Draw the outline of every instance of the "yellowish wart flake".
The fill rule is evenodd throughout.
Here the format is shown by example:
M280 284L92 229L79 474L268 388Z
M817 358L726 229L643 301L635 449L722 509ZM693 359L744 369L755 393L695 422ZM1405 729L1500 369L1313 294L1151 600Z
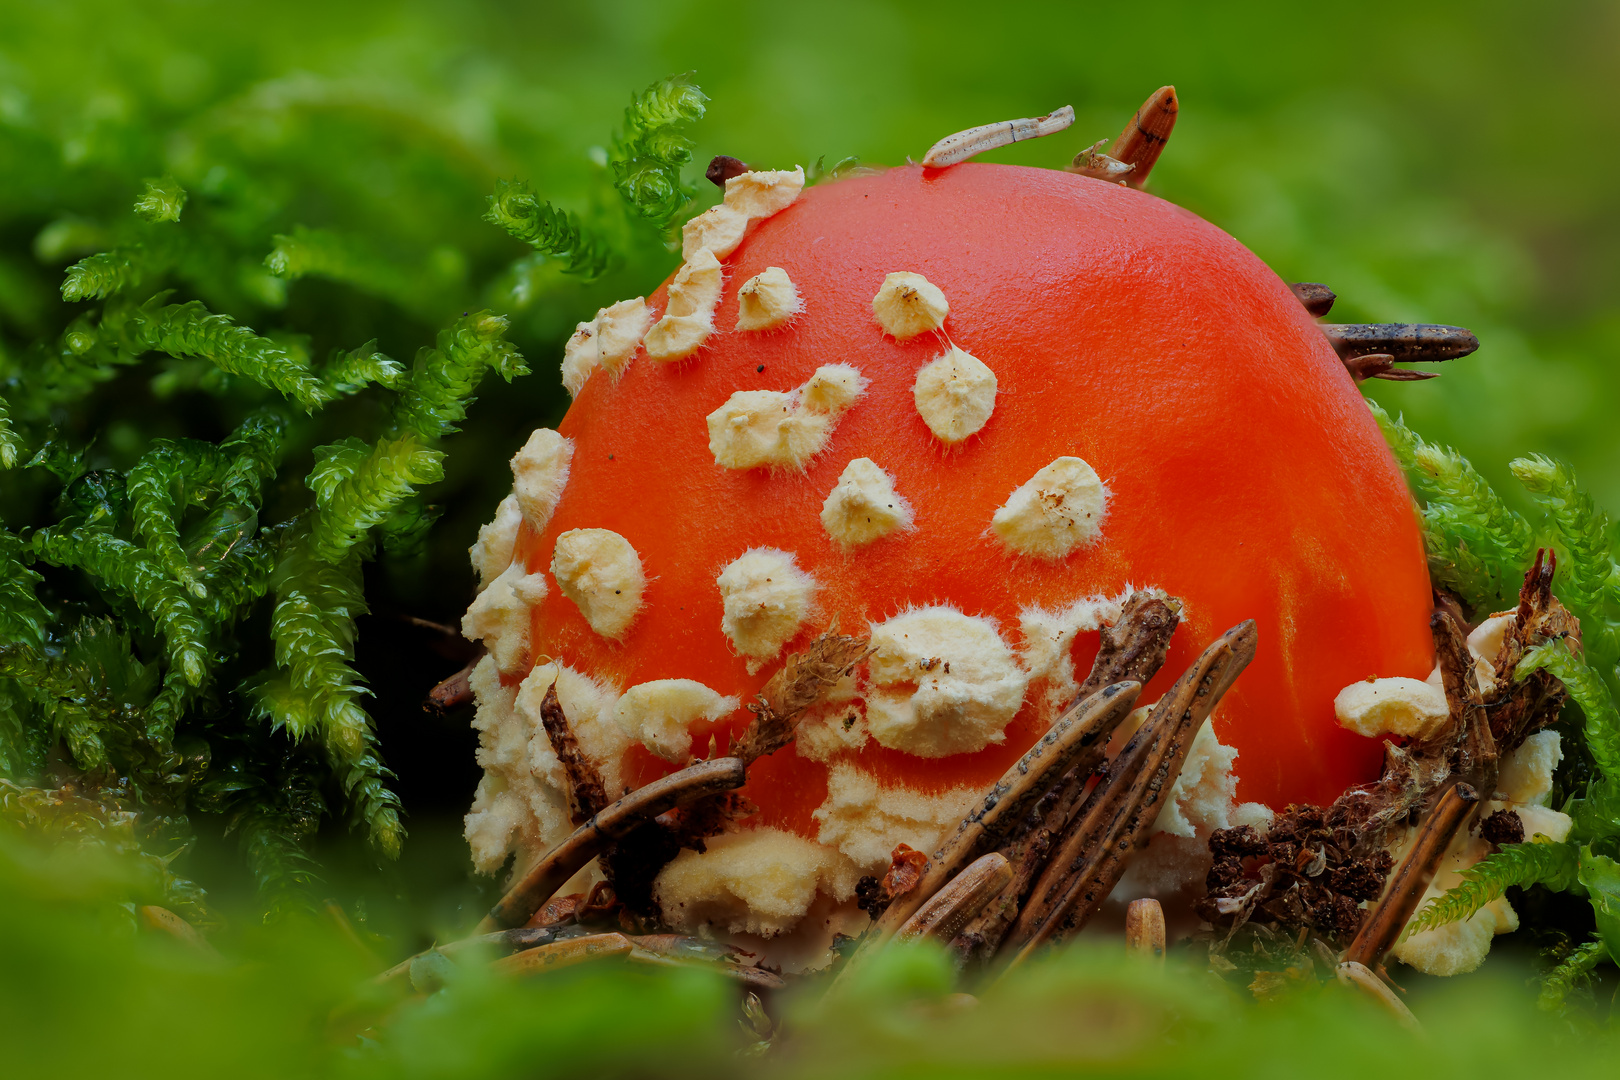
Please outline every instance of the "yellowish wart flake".
M1437 732L1449 717L1449 708L1444 689L1429 682L1405 677L1394 677L1355 682L1339 692L1334 701L1335 715L1342 727L1368 737L1379 737L1387 734L1423 738Z
M737 710L740 704L736 698L723 696L700 682L684 679L668 679L642 683L632 687L619 698L615 708L615 720L622 732L665 760L679 764L685 763L691 756L690 725L700 720L718 720Z
M604 369L616 380L628 365L652 323L653 316L643 297L636 297L599 310L592 321L580 323L566 345L562 367L563 381L571 396L577 396L590 376L598 369Z
M761 170L746 172L727 180L725 186L724 205L746 216L751 221L763 220L785 209L795 201L803 191L805 179L802 166L791 170Z
M557 538L551 569L562 593L577 606L592 629L602 637L614 640L621 639L632 623L641 605L646 579L638 553L623 536L606 529L575 529L563 533Z
M998 382L995 373L979 359L954 345L918 372L914 387L914 399L917 410L933 434L945 444L957 444L981 430L994 410Z
M1059 559L1097 538L1106 512L1108 491L1090 465L1079 457L1066 456L1055 459L1012 493L992 517L991 530L1011 551L1040 558Z
M867 700L867 725L872 737L883 745L922 757L934 758L975 751L1004 740L1003 730L1022 706L1028 678L992 621L941 605L907 611L872 627Z
M514 495L525 519L537 534L546 527L566 485L573 452L573 442L548 428L537 428L510 462L514 478Z
M740 287L738 293L738 317L735 329L742 331L760 331L774 328L784 324L801 311L803 306L795 286L785 271L779 267L768 267L765 271L751 278Z
M723 270L714 253L705 248L697 251L677 272L668 289L668 300L665 313L646 334L644 346L650 359L663 362L684 358L696 351L713 331L713 314L720 298L723 284Z
M544 574L527 574L523 564L514 562L479 594L462 617L462 632L469 640L482 641L500 672L509 674L522 670L528 660L530 628L530 609L541 601L548 592Z
M665 921L673 928L694 931L717 927L732 933L747 933L770 937L793 930L821 891L842 902L852 897L859 874L851 862L837 851L776 828L759 828L737 833L728 833L706 841L706 851L683 850L657 875L653 891Z
M846 548L866 544L893 533L913 528L913 513L908 503L896 492L892 477L869 458L855 458L847 465L824 502L820 519L828 535Z
M724 405L705 417L709 432L709 447L719 465L737 470L766 466L803 468L824 446L838 419L861 394L866 381L854 367L841 364L820 367L805 384L791 391L752 390L734 392Z
M723 602L722 630L739 654L748 659L751 672L775 657L810 615L816 584L812 577L797 567L793 554L774 548L753 548L730 563L716 579Z
M740 245L749 224L748 216L732 207L722 204L710 208L689 220L682 228L683 244L683 259L689 261L700 250L707 249L720 259L727 257Z
M479 590L485 589L511 563L517 535L523 518L523 514L515 494L509 494L498 504L494 518L480 528L476 542L469 550L471 561L479 576Z
M949 305L942 291L920 274L909 272L889 273L872 302L874 317L884 331L897 339L904 340L925 332L941 330L949 311Z
M881 784L875 775L849 762L833 762L828 773L826 801L813 814L819 825L818 840L850 857L863 871L874 872L887 867L895 844L905 843L920 851L934 852L982 798L983 788L969 785L932 793Z

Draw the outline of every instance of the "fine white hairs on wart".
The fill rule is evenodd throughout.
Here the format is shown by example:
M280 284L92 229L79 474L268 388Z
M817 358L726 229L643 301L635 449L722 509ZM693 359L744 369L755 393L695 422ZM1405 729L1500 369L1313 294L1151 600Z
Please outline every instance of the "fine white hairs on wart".
M794 637L811 613L816 581L796 565L794 554L774 548L753 548L729 563L716 579L723 603L722 630L737 652L747 659L750 672L776 657L785 644Z
M575 529L562 533L556 540L551 570L563 595L575 604L594 632L610 641L622 638L641 607L646 579L638 553L622 535L606 529Z
M1067 129L1074 121L1073 106L1064 106L1043 117L1019 119L983 125L949 135L936 142L924 156L921 163L924 167L939 168L963 162L980 153L1006 146L1016 142L1051 135Z
M892 477L869 458L855 458L845 467L837 483L824 501L820 519L828 535L845 548L867 544L890 534L913 527L913 513L911 507L896 491Z
M599 368L617 380L629 363L653 322L653 313L641 296L599 309L593 320L580 323L566 345L561 369L563 381L571 396L577 396L590 376Z
M676 273L668 288L665 314L647 331L643 344L650 359L667 362L684 358L697 351L714 329L713 316L722 292L723 270L715 254L706 247L695 252Z
M461 627L464 636L470 640L482 641L500 672L510 674L523 670L529 659L530 633L530 609L541 602L547 594L547 584L543 573L529 574L522 562L513 562L478 595L463 616Z
M934 435L944 444L954 445L977 433L987 422L994 408L998 382L995 373L978 358L953 345L948 350L919 371L914 387L914 401L918 412Z
M521 449L510 460L514 481L513 495L524 517L536 535L545 529L560 499L568 478L573 452L573 442L551 429L539 428L534 431Z
M991 530L1005 546L1017 553L1045 559L1060 559L1098 536L1106 510L1109 493L1092 467L1081 458L1063 455L1038 471L1030 480L1015 490L992 517Z
M755 390L734 392L724 404L706 417L710 449L717 464L730 469L748 469L763 466L802 469L823 447L839 419L863 392L867 381L850 364L820 366L807 382L790 391Z
M978 751L990 744L1004 741L1003 730L1021 707L1029 679L992 621L940 605L906 611L871 627L871 654L866 698L868 730L880 744L921 757L935 758Z
M479 576L479 590L484 589L502 573L512 561L517 535L524 516L515 493L508 495L498 504L494 518L480 528L476 542L468 549L472 564Z
M692 218L683 228L683 259L690 260L698 250L708 249L718 258L724 259L734 252L751 226L785 209L795 201L803 191L805 179L802 166L791 170L768 170L748 171L726 180L723 202Z
M736 698L723 696L700 682L684 679L668 679L642 683L632 687L616 702L614 718L621 731L661 758L676 764L684 764L691 756L690 726L699 720L718 720L737 710L740 704Z
M738 291L738 316L735 329L739 331L761 331L775 328L786 323L803 310L802 301L793 282L782 268L773 266L744 282Z
M912 272L895 272L888 274L872 302L873 315L884 332L899 340L905 340L926 332L941 330L949 313L949 305L942 291L920 274Z

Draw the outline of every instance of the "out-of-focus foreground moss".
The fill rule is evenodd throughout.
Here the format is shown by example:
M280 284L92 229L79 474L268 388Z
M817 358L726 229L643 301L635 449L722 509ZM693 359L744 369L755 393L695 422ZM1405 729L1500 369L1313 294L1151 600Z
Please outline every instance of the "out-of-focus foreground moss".
M1418 1002L1427 1030L1415 1036L1352 991L1325 985L1259 1007L1205 973L1126 957L1116 940L1074 948L964 1001L943 955L893 950L832 1004L809 994L777 998L767 1006L777 1031L764 1054L754 1029L744 1027L738 990L703 972L660 968L578 967L519 983L471 966L450 969L442 987L425 996L381 993L368 981L379 963L362 942L318 916L217 934L221 955L134 928L134 917L115 903L139 886L118 862L67 843L46 849L0 837L0 1020L8 1076L436 1078L664 1076L893 1077L1024 1077L1049 1075L1403 1077L1514 1075L1610 1076L1619 1047L1611 1034L1579 1030L1535 1010L1531 991L1501 972L1448 983Z

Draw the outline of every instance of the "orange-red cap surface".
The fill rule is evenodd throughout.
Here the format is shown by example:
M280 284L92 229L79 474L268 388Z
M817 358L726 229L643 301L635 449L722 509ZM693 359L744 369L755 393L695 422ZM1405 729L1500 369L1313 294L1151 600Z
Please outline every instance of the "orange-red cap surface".
M619 643L600 638L555 586L533 612L532 651L623 687L661 678L693 679L746 702L777 665L751 673L721 631L720 570L751 547L783 548L817 581L817 614L785 651L801 647L834 616L849 633L914 606L943 603L996 620L1008 645L1018 648L1020 610L1155 585L1187 603L1168 663L1140 700L1150 703L1218 632L1248 617L1259 624L1260 652L1216 713L1216 735L1237 750L1240 800L1330 802L1349 784L1377 776L1381 746L1336 726L1332 699L1347 684L1372 675L1424 677L1431 669L1430 591L1421 539L1407 487L1349 374L1285 283L1235 239L1187 211L1149 194L1062 172L977 163L939 170L904 167L809 188L787 209L759 223L725 264L726 286L707 344L686 362L659 365L639 355L616 382L600 370L588 380L558 430L575 443L570 479L542 536L520 533L517 551L531 572L549 572L555 538L567 529L612 529L633 544L648 578L642 611ZM804 471L724 469L711 454L705 417L741 389L791 390L824 364L853 364L870 383ZM889 272L915 271L941 289L951 305L943 335L991 367L999 384L993 414L979 433L946 448L919 417L912 395L917 372L946 348L939 334L894 341L874 321L871 301ZM1055 562L1013 554L988 531L993 512L1039 469L1066 454L1089 461L1111 492L1099 539ZM1000 743L977 752L925 759L869 742L852 759L893 782L925 791L992 783L1045 726L1028 700ZM848 462L860 456L877 461L915 512L915 528L846 551L823 531L819 511ZM745 794L762 809L756 823L816 836L812 812L826 799L826 766L787 749L753 765ZM780 330L735 333L738 284L775 265L795 283L805 310ZM636 786L675 767L632 745L623 778ZM1097 633L1079 635L1074 657L1082 678L1096 649ZM738 732L750 717L740 711L717 725ZM694 728L700 754L716 724Z

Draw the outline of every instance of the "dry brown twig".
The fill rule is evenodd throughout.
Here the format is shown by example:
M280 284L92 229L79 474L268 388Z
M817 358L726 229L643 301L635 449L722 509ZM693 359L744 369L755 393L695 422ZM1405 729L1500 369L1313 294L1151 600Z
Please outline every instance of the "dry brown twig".
M1015 867L1012 883L964 931L962 945L970 960L987 964L1001 945L1053 850L1069 826L1100 760L1090 760L1072 766L1043 796L1025 820L1014 822L1015 828L1001 848ZM1099 651L1089 675L1076 691L1081 704L1108 684L1129 680L1144 685L1161 669L1180 617L1181 601L1140 590L1125 600L1119 620L1101 631Z
M899 943L912 943L928 940L949 944L965 925L1011 881L1012 872L1005 857L998 852L991 852L980 857L953 877L945 887L939 890L897 930L893 938Z
M1144 844L1160 809L1159 801L1176 779L1197 732L1231 684L1253 658L1258 638L1252 619L1230 629L1211 645L1158 703L1077 813L1077 820L1040 877L1003 947L1014 951L1009 967L1019 966L1047 941L1061 941L1084 926L1121 877L1130 855Z
M1396 943L1433 877L1437 866L1459 830L1478 807L1480 796L1470 785L1459 781L1447 789L1420 828L1411 848L1394 873L1384 895L1368 912L1359 931L1345 954L1344 961L1358 963L1375 972L1386 952Z
M483 933L524 924L575 873L611 843L668 810L703 797L741 787L746 779L746 766L740 758L732 757L700 762L644 786L595 815L549 853L502 898L474 932Z
M496 960L491 966L494 970L511 975L523 976L568 967L595 960L629 955L635 948L634 941L619 932L580 936L536 947Z
M1336 352L1345 360L1377 354L1387 354L1395 362L1439 362L1472 354L1479 346L1477 338L1472 332L1460 327L1434 324L1322 324L1321 328Z
M918 886L893 901L871 930L873 943L880 943L894 933L969 863L1003 843L1036 800L1072 767L1087 774L1100 762L1111 733L1131 710L1141 690L1141 683L1121 682L1091 695L1063 717L990 788L977 808L959 825L955 835L936 852ZM1003 888L1013 880L1010 868Z
M485 653L481 645L477 655L461 669L434 686L423 703L424 710L441 715L472 701L473 697L470 681L472 672Z

